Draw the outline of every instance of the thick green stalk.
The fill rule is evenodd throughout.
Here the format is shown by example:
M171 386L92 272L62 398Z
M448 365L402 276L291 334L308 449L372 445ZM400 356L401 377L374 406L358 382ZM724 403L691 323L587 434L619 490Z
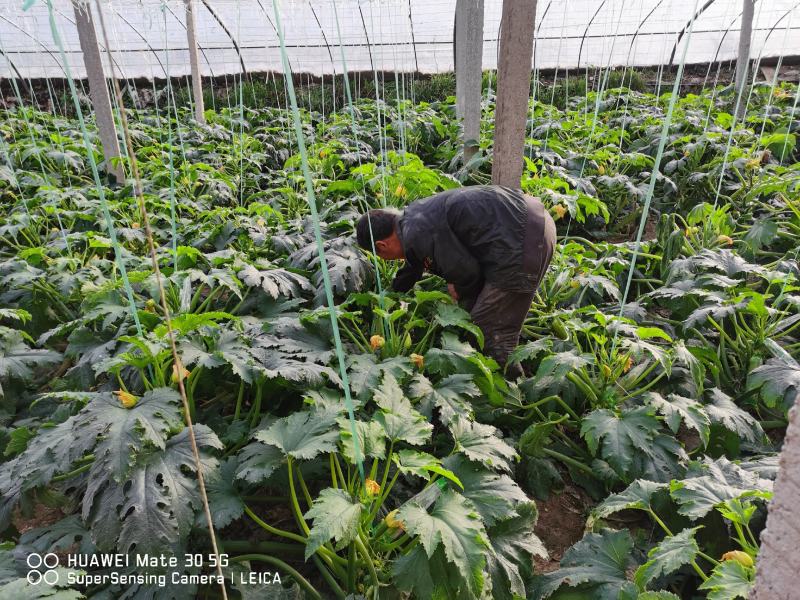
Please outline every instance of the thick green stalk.
M305 591L306 595L314 600L322 600L322 597L311 584L308 580L303 577L299 572L283 561L275 557L262 554L246 554L231 558L232 562L258 561L273 565L277 567L282 571L289 574L296 583Z

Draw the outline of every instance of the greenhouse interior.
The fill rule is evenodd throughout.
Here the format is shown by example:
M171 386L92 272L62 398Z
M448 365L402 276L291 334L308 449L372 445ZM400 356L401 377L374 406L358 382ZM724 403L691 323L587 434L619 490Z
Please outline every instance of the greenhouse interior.
M0 600L348 599L353 600L799 600L800 524L800 263L800 0L4 0L0 9Z

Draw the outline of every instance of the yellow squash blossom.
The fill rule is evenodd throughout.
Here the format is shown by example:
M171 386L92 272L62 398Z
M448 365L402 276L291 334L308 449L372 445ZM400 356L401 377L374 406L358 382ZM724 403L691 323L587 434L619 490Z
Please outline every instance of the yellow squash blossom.
M367 478L365 482L365 488L367 495L371 497L379 494L381 490L379 485L374 479Z
M172 374L171 379L172 383L177 384L179 380L179 373L177 364L173 364ZM180 371L180 379L183 380L187 378L190 374L190 371L185 368L186 367L181 366Z
M753 567L754 563L753 558L748 554L742 551L735 550L733 551L729 551L721 556L722 561L726 561L733 560L740 563L743 567Z
M138 398L132 394L128 392L122 390L118 390L113 392L118 398L121 404L124 408L129 409L133 408L138 402Z

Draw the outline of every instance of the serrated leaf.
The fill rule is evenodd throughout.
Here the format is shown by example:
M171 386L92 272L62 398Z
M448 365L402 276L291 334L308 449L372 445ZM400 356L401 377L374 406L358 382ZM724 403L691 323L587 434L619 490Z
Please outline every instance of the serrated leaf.
M677 340L673 346L676 363L681 364L687 368L697 389L698 394L702 394L704 386L705 374L705 368L703 365L686 346L683 340Z
M441 421L447 425L458 415L471 417L474 411L469 399L479 397L480 392L471 375L461 374L450 375L434 384L422 374L418 374L412 379L409 389L409 395L419 403L420 412L432 418L434 409L438 409Z
M282 296L288 298L293 298L301 295L303 291L313 289L307 278L296 273L283 269L274 267L263 269L247 264L236 275L247 287L259 287L274 300Z
M421 546L430 559L441 544L447 560L464 581L472 597L479 597L484 587L483 572L486 562L485 556L488 546L485 532L479 516L465 498L452 490L445 490L439 497L430 515L424 508L412 501L400 508L397 518L405 524L405 529L408 534L419 538Z
M93 554L96 550L89 532L81 521L79 515L70 515L50 525L39 527L26 531L20 538L20 545L30 547L41 554L73 548L75 552L83 554Z
M655 482L640 479L635 481L627 487L624 491L617 494L613 494L607 498L593 509L592 514L595 518L604 518L612 514L623 510L634 509L638 509L645 510L650 508L653 496L668 489L668 484Z
M281 450L284 455L300 460L310 460L322 453L334 452L339 438L339 429L336 422L339 412L319 410L297 412L278 420L265 430L258 431L253 437L265 444L271 445Z
M386 433L380 423L375 420L367 422L355 420L355 429L359 443L360 458L371 457L382 459L386 456ZM351 464L355 464L355 449L352 437L352 427L348 418L339 418L338 423L340 430L339 434L342 447L342 453Z
M427 421L424 417L415 411L410 411L405 415L388 412L377 412L374 416L375 422L383 428L387 437L392 441L402 441L417 446L425 444L430 438L433 431L433 425Z
M163 450L154 452L132 472L127 485L118 487L122 494L122 503L113 502L95 502L92 513L88 518L90 523L111 519L115 515L118 520L119 534L116 546L120 553L140 553L155 554L176 552L194 524L197 512L201 509L201 501L195 476L196 465L189 438L189 429L184 429L168 441ZM222 449L222 445L214 433L204 425L198 424L194 425L196 443L201 453L201 466L204 472L209 472L217 467L217 460L206 453L209 448ZM114 540L101 539L102 529L92 526L92 533L96 543L102 548ZM108 484L114 498L119 496L114 484Z
M478 342L478 347L483 348L484 342L483 333L480 328L471 321L469 313L457 305L441 303L436 306L435 321L443 327L455 327L460 328L474 335Z
M635 598L636 588L627 578L627 572L634 564L631 555L633 548L633 541L628 531L617 531L606 530L599 534L592 533L585 535L583 539L566 551L561 561L559 570L540 576L535 581L532 594L527 596L533 600L543 600L549 597L565 584L571 587L580 586L587 598L594 600L618 600L622 592L629 592L632 587Z
M238 463L235 477L249 483L258 484L266 480L283 464L284 455L280 448L257 441L244 446L237 455Z
M475 598L463 580L459 577L458 572L449 565L445 557L443 548L439 547L430 558L420 545L416 545L411 551L398 557L393 564L393 578L398 590L412 593L414 598L444 599L449 598Z
M19 331L3 327L0 331L0 399L3 395L2 380L11 378L25 380L33 379L34 368L59 362L62 358L60 353L51 350L31 348L25 341L23 334Z
M215 469L204 474L205 485L214 525L219 528L223 528L241 516L244 512L244 503L235 485L235 480L239 463L235 458L229 458Z
M745 495L759 496L766 492L771 491L772 482L760 478L755 474L747 471L722 457L714 461L705 461L703 471L704 475L679 481L673 481L670 486L670 495L679 505L678 512L694 520L705 516L718 505L728 500L741 497Z
M394 376L391 372L384 373L380 384L374 393L373 398L375 402L382 410L399 414L407 413L413 410L411 403L405 395L402 389Z
M677 433L681 422L688 428L693 429L698 433L704 447L708 444L710 431L710 420L704 409L703 405L689 398L683 397L677 394L669 394L665 397L655 392L650 392L646 398L647 402L665 417L666 422L673 433Z
M734 600L738 598L748 599L755 584L755 569L746 567L734 560L724 561L716 566L707 580L700 585L698 589L708 590L707 600Z
M733 432L742 439L752 444L761 444L766 437L759 421L735 404L729 396L717 388L713 388L707 392L712 402L705 405L705 409L712 423L716 423Z
M183 421L180 411L180 397L176 391L168 388L158 388L145 393L130 410L125 408L113 394L102 394L98 396L83 409L84 417L74 430L75 435L84 435L82 429L88 429L87 434L99 433L102 437L95 450L95 460L90 471L90 479L104 471L109 472L114 481L121 482L134 462L136 454L147 444L163 449L167 435L171 427Z
M443 467L440 463L439 459L428 453L407 449L403 449L392 453L392 460L395 464L400 472L404 474L411 474L429 480L432 473L438 474L455 483L458 487L463 489L463 485L457 476L451 471Z
M4 456L8 457L16 455L24 451L27 447L28 443L35 435L28 427L24 426L13 429L10 434L10 438L4 452Z
M672 536L668 536L648 553L648 561L637 569L634 579L637 585L643 589L654 579L669 574L690 563L696 558L699 552L699 548L694 536L700 528L695 528L688 528Z
M488 529L489 541L495 553L488 553L488 570L491 575L492 585L492 596L494 600L512 600L526 597L525 583L532 575L532 564L535 557L547 559L548 553L543 543L534 532L538 512L533 501L518 505L518 516L503 520Z
M43 583L31 584L26 577L20 577L0 585L0 598L12 600L20 599L29 600L80 600L86 598L81 592L67 587L68 574L79 572L74 570L58 567L54 571L57 575L57 583L53 586Z
M453 455L443 461L443 465L455 474L463 487L462 495L471 500L487 527L491 527L497 522L518 516L517 507L525 503L530 503L530 499L510 476L503 474L499 474L469 461L462 456Z
M396 379L401 379L412 372L413 366L407 357L395 357L379 362L373 354L356 354L349 360L349 377L352 389L360 400L365 400L377 389L387 373L391 374Z
M305 516L306 519L313 519L314 522L309 535L305 550L305 556L306 560L314 554L319 548L332 539L337 542L337 549L345 546L353 541L358 534L358 527L363 507L361 503L355 500L346 492L340 489L327 488L322 490Z
M493 426L472 421L463 417L456 417L448 426L455 442L455 451L464 454L469 460L478 462L489 468L498 469L511 472L511 461L518 458L516 451L502 439L500 432Z
M770 407L779 406L790 407L795 405L800 388L800 365L789 355L770 359L764 364L753 370L748 377L748 389L760 388L765 400Z
M581 427L581 433L593 455L598 455L608 462L619 474L625 474L631 470L636 453L649 452L649 447L660 425L648 408L637 408L618 415L607 409L595 410L584 417Z

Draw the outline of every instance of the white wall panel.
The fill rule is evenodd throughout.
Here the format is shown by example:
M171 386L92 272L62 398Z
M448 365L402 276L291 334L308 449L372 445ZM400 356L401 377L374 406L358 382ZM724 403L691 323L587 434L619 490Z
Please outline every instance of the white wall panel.
M540 0L533 67L543 69L615 65L657 65L680 59L682 47L675 48L680 33L688 24L696 0ZM444 72L453 69L453 33L455 0L335 0L348 70ZM172 77L189 74L182 0L101 0L117 70L127 77L162 78L168 66ZM250 72L281 71L281 59L271 0L195 0L201 69L204 76L240 73L243 65ZM0 0L0 77L63 77L63 67L58 48L53 42L45 0L38 0L27 12L22 10L23 0ZM333 0L280 0L279 5L292 70L317 75L343 72ZM696 20L686 59L690 64L735 58L742 0L715 0ZM800 0L757 0L752 49L754 57L800 55ZM83 77L85 73L69 0L52 0L58 29L73 76ZM484 68L495 69L502 0L485 0ZM207 10L209 5L225 26Z

